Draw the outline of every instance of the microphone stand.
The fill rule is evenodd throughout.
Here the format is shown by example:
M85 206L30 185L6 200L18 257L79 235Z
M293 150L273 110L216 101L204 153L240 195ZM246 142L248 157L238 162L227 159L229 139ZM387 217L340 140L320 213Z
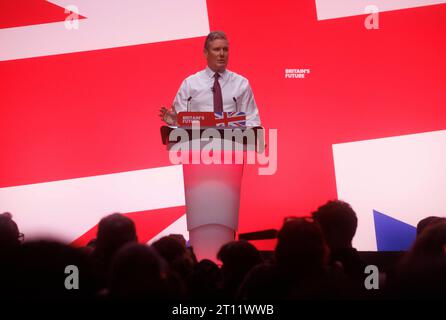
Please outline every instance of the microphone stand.
M190 96L187 100L187 112L191 111L190 110L190 103L191 105L190 101L192 100L192 96Z

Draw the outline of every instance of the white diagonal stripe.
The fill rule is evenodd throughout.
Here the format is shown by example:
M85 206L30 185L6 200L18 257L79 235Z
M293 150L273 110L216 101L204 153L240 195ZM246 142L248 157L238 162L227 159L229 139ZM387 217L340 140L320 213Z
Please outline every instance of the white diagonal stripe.
M332 19L365 14L365 7L372 5L378 7L379 12L398 10L446 3L446 0L391 0L393 1L385 0L316 0L317 16L318 20Z
M209 25L205 0L193 0L189 1L181 0L130 0L126 1L118 0L51 0L51 2L64 8L68 5L75 5L79 10L79 14L87 18L78 20L80 29L74 30L65 29L65 22L57 22L34 25L0 29L0 42L2 46L0 53L0 61L86 51L174 40L203 36L209 32Z
M183 175L182 166L178 165L87 177L19 186L0 188L0 212L8 211L13 214L13 218L27 238L47 235L61 239L62 241L71 242L98 223L101 218L113 212L125 213L179 206L185 205Z

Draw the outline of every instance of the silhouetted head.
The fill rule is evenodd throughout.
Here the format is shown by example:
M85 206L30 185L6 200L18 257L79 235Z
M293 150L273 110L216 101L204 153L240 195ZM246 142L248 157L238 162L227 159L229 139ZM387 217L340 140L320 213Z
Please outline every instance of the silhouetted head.
M146 245L134 243L129 243L121 248L116 254L113 261L111 269L110 292L111 297L120 299L149 298L164 298L169 291L167 279L167 264L159 254L153 248Z
M137 240L136 230L134 222L129 218L119 213L115 213L105 217L99 222L97 235L96 242L96 249L106 255L112 254L121 248L125 244L129 242L136 242Z
M232 241L222 246L218 252L217 257L223 264L222 269L226 272L234 272L246 274L250 269L254 266L262 261L260 253L255 246L250 243L246 241Z
M421 262L433 259L446 257L446 222L442 222L428 225L416 239L409 251L407 251L398 264L398 268L405 270L409 269L412 266Z
M12 273L16 277L14 284L15 295L22 299L32 298L33 299L49 299L53 300L79 298L92 298L96 289L94 283L91 267L88 257L80 250L54 240L36 240L26 242L20 246L19 253L17 256L17 267ZM74 289L78 286L79 290Z
M176 235L169 235L161 238L153 243L152 245L155 249L168 263L173 270L178 273L178 275L184 278L192 272L193 264L193 260L190 254L185 245L185 241L184 241Z
M411 253L415 256L420 258L423 257L435 257L444 256L446 253L446 221L440 221L442 222L432 223L426 227L423 231L417 238L414 244L409 253Z
M419 221L417 225L417 236L419 236L424 229L429 226L437 223L446 221L446 218L442 217L434 216L429 216Z
M19 234L20 236L19 230L17 225L12 218L12 215L8 212L0 214L0 250L6 250L18 247L20 245Z
M209 300L216 299L219 286L221 279L221 271L216 263L208 259L203 259L195 265L192 273L187 279L187 283L189 291L190 299Z
M247 241L232 241L222 246L217 254L217 258L222 262L223 286L226 294L230 297L234 296L246 275L253 267L262 262L259 250Z
M309 271L318 271L324 267L328 261L328 249L321 229L319 225L311 219L307 218L296 218L291 220L286 221L278 233L278 242L275 250L275 254L278 265L284 267L289 270L306 272Z
M324 234L326 240L330 248L334 249L345 248L350 248L352 240L356 232L357 226L357 218L356 214L350 205L343 201L335 200L333 201L329 201L325 204L319 207L316 211L312 213L314 220L318 222Z
M446 222L432 223L424 229L419 235L410 249L397 264L396 281L394 280L393 284L396 296L406 298L419 298L426 299L430 298L443 299L446 282L445 270L446 264Z
M186 248L185 243L182 243L177 237L173 236L164 236L156 241L152 244L158 252L166 261L170 262L183 255L186 253Z

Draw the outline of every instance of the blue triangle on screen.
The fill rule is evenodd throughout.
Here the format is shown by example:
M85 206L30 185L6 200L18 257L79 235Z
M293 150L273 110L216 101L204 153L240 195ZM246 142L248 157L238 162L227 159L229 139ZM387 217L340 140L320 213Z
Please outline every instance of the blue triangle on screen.
M374 210L373 210L375 229L376 239L378 251L404 251L409 249L416 237L416 228L413 226Z

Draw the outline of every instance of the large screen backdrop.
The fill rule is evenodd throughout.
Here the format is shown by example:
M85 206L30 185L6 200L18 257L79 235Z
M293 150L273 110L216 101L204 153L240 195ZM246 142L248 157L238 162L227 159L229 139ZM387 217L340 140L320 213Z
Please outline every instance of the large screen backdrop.
M0 211L10 211L27 239L48 235L81 246L95 236L98 220L108 214L120 211L135 220L140 241L147 242L169 233L183 233L187 238L182 167L171 164L160 137L158 111L161 105L170 105L183 79L204 68L206 62L202 54L204 38L210 30L224 30L230 41L229 69L247 77L253 89L263 125L266 129L277 129L277 170L272 175L258 175L259 165L246 165L242 187L239 233L280 227L284 217L307 215L329 199L344 199L357 211L359 223L354 245L361 250L398 250L407 248L414 237L416 222L429 215L446 215L446 84L446 1L410 0L389 1L294 0L290 1L138 0L127 1L83 0L2 0L0 6ZM274 242L256 242L259 249L273 249ZM80 21L73 20L77 9Z

